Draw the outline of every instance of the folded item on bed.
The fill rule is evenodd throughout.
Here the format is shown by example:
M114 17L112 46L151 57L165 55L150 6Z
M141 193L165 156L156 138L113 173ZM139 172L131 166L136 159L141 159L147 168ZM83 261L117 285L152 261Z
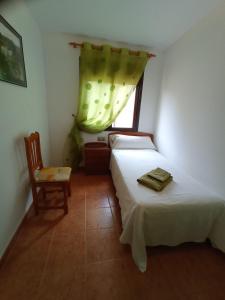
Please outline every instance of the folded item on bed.
M171 175L170 173L163 169L158 167L159 168L157 168L153 170L146 174L148 175L148 176L156 179L160 181L161 182L165 182Z
M172 181L173 177L170 175L168 179L166 181L162 182L156 179L149 176L147 175L150 173L147 173L145 174L136 180L139 182L139 183L145 186L157 191L161 191L164 188Z

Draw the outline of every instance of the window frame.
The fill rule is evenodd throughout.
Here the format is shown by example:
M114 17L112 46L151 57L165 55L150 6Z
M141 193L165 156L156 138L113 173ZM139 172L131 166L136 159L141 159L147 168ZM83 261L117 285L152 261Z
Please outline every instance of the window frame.
M131 128L127 128L123 127L122 128L118 127L112 127L112 125L107 128L106 131L128 131L132 132L134 131L138 131L139 121L141 104L142 96L143 85L144 77L144 73L143 73L138 83L137 82L135 97L134 109L133 118L133 123Z

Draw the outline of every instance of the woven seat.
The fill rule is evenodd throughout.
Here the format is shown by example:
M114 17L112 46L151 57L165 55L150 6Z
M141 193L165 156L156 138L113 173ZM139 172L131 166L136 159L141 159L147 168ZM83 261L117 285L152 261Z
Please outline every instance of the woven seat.
M34 172L35 181L38 182L45 182L68 181L70 180L71 170L71 168L67 167L49 167L47 168L43 168Z

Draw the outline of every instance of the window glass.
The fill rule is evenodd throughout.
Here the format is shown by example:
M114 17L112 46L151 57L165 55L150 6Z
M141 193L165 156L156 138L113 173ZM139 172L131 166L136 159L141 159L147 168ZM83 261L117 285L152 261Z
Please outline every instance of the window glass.
M111 127L113 128L111 129L118 128L132 128L133 126L133 121L135 102L135 100L136 88L131 95L126 105L123 109L119 115L113 123Z
M139 118L141 102L142 93L143 81L144 75L142 75L136 87L128 100L127 104L126 105L120 113L114 122L107 130L131 131L138 131Z

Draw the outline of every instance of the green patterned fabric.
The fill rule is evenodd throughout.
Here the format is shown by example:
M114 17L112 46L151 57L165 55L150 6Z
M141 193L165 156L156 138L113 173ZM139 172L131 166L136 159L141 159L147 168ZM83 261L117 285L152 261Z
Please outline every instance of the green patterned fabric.
M84 43L82 50L81 48L80 65L80 85L78 109L71 135L76 143L80 141L80 137L76 137L79 133L77 129L91 133L97 133L103 131L113 123L126 104L131 94L135 88L144 70L149 57L146 52L140 52L139 55L133 55L129 54L129 50L124 48L119 52L114 52L109 45L103 45L102 50L94 49L90 43Z

